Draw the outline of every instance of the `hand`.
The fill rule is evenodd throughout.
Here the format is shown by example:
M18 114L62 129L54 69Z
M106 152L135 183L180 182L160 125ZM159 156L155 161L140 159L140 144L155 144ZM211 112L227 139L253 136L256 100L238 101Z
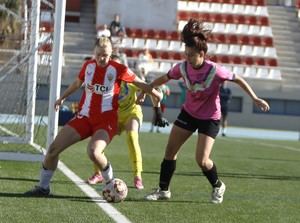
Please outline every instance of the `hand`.
M60 109L59 108L63 103L64 100L59 98L60 99L57 99L54 105L54 107L56 111Z
M264 100L259 98L255 99L254 101L257 107L259 107L262 111L266 112L269 111L270 107L268 103Z
M144 103L146 95L145 92L142 92L137 96L136 103L142 105L140 104Z
M154 107L154 126L163 127L169 126L169 124L168 120L162 117L162 115L161 111L159 107Z

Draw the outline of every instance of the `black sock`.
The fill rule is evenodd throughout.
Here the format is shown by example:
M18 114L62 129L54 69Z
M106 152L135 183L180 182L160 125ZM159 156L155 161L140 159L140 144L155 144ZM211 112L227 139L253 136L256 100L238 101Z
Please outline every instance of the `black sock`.
M176 160L168 160L164 159L161 164L160 177L159 186L161 190L168 190L171 179L176 168Z
M217 169L215 164L213 164L213 166L210 170L206 171L203 171L203 173L207 178L210 183L213 187L219 187L221 186L221 182L218 178Z

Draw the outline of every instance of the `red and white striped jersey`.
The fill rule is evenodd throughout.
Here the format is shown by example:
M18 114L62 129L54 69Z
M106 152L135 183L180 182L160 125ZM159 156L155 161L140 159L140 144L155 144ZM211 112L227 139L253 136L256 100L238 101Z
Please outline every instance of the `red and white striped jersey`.
M103 67L98 66L95 59L92 59L84 63L78 77L81 81L82 79L85 89L82 95L79 105L79 114L83 116L90 117L94 117L99 115L104 112L113 110L117 111L118 107L118 96L120 92L120 86L122 80L126 82L133 82L136 76L131 70L127 67L112 60L108 62L107 66Z

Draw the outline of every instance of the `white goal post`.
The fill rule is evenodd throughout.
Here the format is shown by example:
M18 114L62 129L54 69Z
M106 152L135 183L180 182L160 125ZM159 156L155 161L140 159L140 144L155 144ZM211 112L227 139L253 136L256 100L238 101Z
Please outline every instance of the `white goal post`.
M54 35L53 47L52 56L52 63L50 81L50 95L49 100L48 123L47 147L47 148L53 140L57 133L58 129L58 114L59 113L55 112L54 105L56 99L60 97L61 76L62 70L63 46L64 28L65 24L65 20L66 0L56 0L55 12Z

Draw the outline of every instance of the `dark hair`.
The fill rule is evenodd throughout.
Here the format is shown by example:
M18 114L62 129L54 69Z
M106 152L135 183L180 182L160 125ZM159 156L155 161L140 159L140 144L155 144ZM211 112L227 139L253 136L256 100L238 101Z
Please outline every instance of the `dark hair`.
M193 47L200 51L204 51L204 53L207 53L208 49L207 42L209 37L211 33L211 30L205 27L203 21L198 20L194 19L190 19L186 25L184 27L181 33L181 38L185 45L189 47Z

